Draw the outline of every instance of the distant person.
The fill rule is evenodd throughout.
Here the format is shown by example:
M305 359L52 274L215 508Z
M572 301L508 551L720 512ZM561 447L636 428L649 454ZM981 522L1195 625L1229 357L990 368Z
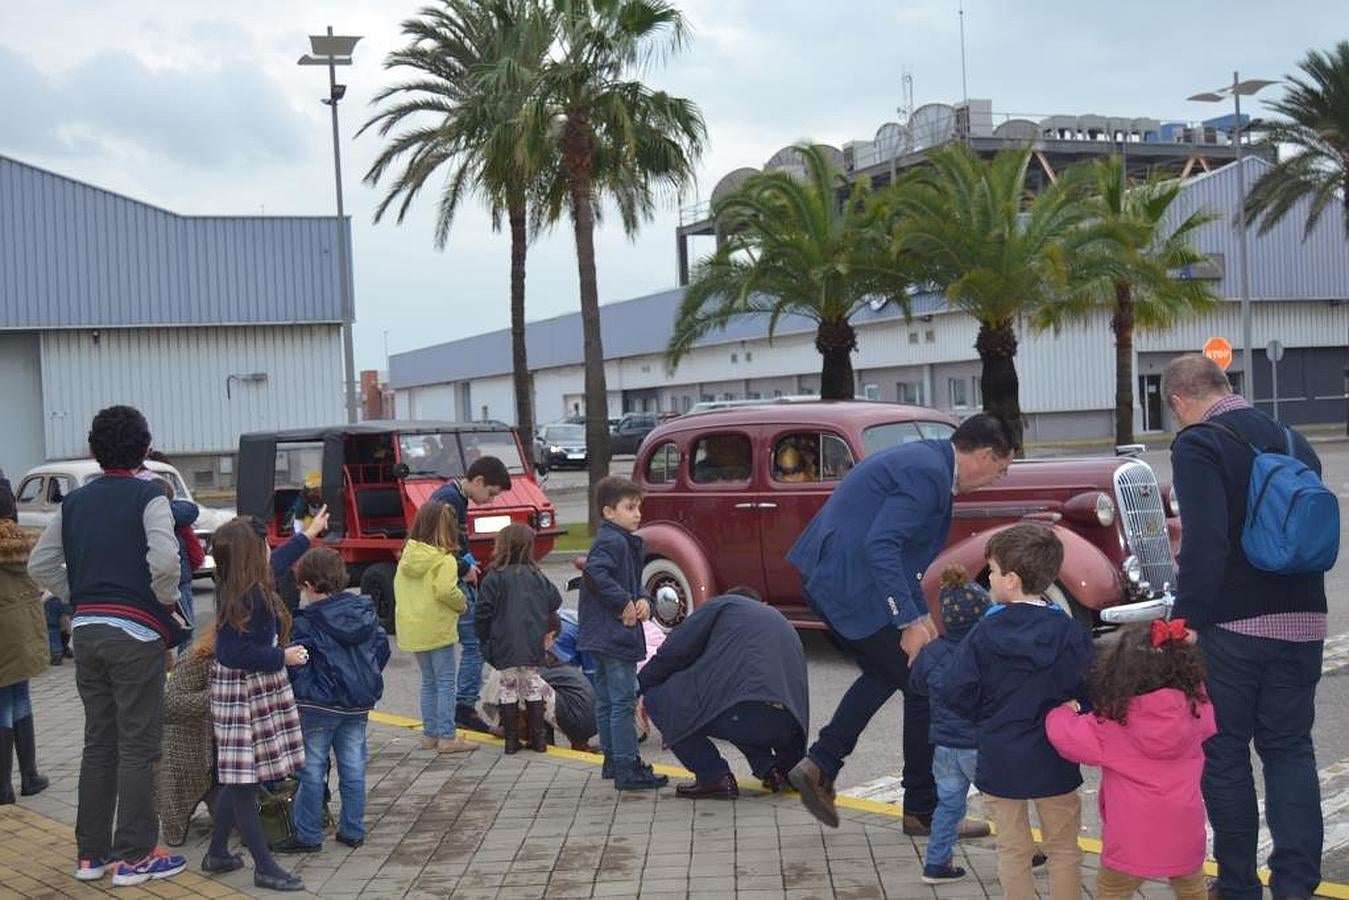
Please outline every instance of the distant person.
M657 774L639 757L635 718L637 702L637 665L647 654L642 624L650 615L650 601L642 595L640 579L644 555L644 541L634 533L640 525L641 489L628 479L610 475L597 483L593 500L603 519L585 561L578 605L579 629L578 648L592 653L595 663L596 716L600 740L604 751L603 778L612 778L618 791L659 789L669 782L667 776Z
M1023 523L994 534L986 544L992 605L978 626L957 646L937 695L955 715L975 722L978 751L975 780L996 825L999 882L1006 900L1033 900L1037 896L1032 875L1035 852L1028 811L1032 801L1039 819L1048 864L1051 900L1077 900L1081 897L1080 800L1078 793L1082 780L1078 766L1057 754L1045 733L1045 715L1058 704L1086 696L1085 678L1094 652L1089 634L1057 605L1042 596L1058 576L1064 548L1052 531L1043 525Z
M456 737L457 668L461 665L459 620L467 614L468 605L460 585L457 555L460 545L453 510L446 504L431 498L417 510L394 578L396 637L400 648L413 654L420 672L420 703L423 733L421 748L446 753L459 753L475 751L477 745Z
M539 671L543 663L550 616L561 607L562 599L557 587L539 569L533 558L535 534L527 525L510 524L497 533L489 570L483 579L475 613L475 625L483 650L484 660L500 672L499 716L503 729L506 755L520 750L518 707L521 700L525 704L529 734L529 749L540 752L547 750L544 722L544 691L547 686Z
M1217 717L1218 734L1205 743L1206 764L1201 787L1214 832L1213 851L1219 870L1214 892L1223 900L1253 900L1263 893L1257 872L1260 818L1249 754L1252 743L1261 759L1266 788L1264 813L1276 850L1269 858L1270 886L1275 897L1310 897L1321 880L1323 832L1320 786L1312 736L1327 627L1327 602L1324 573L1282 575L1255 568L1241 545L1255 448L1285 451L1290 441L1296 458L1319 474L1322 464L1309 442L1232 392L1224 372L1206 356L1191 354L1175 358L1163 373L1162 392L1180 430L1171 448L1174 490L1180 502L1183 539L1178 558L1175 614L1195 630L1207 671L1207 689Z
M302 489L297 495L289 513L292 532L297 534L304 532L318 511L324 506L321 490L321 476L318 471L305 473Z
M79 780L76 831L78 880L95 881L112 869L114 886L126 886L174 876L186 867L185 858L158 851L159 824L155 809L155 770L161 751L166 652L182 640L189 624L179 611L179 559L170 505L159 486L136 478L152 441L147 421L133 406L111 406L96 413L87 436L90 450L105 474L68 493L29 557L28 572L40 587L70 602L77 685L84 708L84 745Z
M459 552L459 575L468 606L467 613L458 619L461 652L456 697L455 721L458 726L486 733L491 729L476 712L482 682L482 658L474 623L476 591L482 571L469 549L468 507L470 502L488 506L501 492L511 490L511 477L504 463L496 456L479 456L473 459L463 477L449 480L432 494L431 499L447 504L454 514L458 530Z
M733 799L739 795L738 781L710 738L728 740L745 756L755 777L771 792L788 789L787 773L804 757L809 718L809 703L806 658L797 632L781 613L767 605L751 588L733 588L725 594L708 600L668 635L658 651L638 673L639 691L652 720L681 763L694 773L694 782L677 786L676 795L690 799Z
M1205 900L1209 895L1203 868L1206 852L1205 809L1199 785L1204 764L1203 743L1216 733L1215 715L1204 686L1204 666L1197 647L1190 643L1184 619L1127 625L1094 672L1092 693L1093 713L1082 715L1080 703L1071 699L1049 713L1045 722L1049 740L1063 758L1103 769L1098 802L1102 825L1101 863L1093 896L1097 900L1129 900L1146 879L1167 879L1179 900Z
M838 827L834 781L873 716L897 690L903 693L903 831L910 835L927 835L937 800L933 775L927 698L908 690L909 665L924 645L938 636L921 589L921 575L945 546L952 518L954 495L980 489L1006 474L1016 447L1010 430L996 417L979 413L965 420L948 440L918 440L871 454L847 473L795 543L786 559L800 572L807 602L862 670L790 779L810 813L830 827ZM967 820L960 824L960 836L968 838L987 836L988 824Z
M39 589L28 575L27 564L36 539L18 526L14 519L16 508L14 496L6 484L0 486L0 805L16 803L12 779L12 766L16 753L19 763L21 796L35 795L49 786L49 780L37 770L35 728L28 681L44 672L48 665L44 621Z
M383 695L384 683L382 673L390 657L388 637L378 620L371 598L347 590L348 572L339 552L328 547L313 547L296 564L294 574L301 601L292 626L291 641L309 653L302 665L289 669L305 744L305 760L292 810L295 834L276 848L280 852L313 852L321 849L323 838L322 814L330 754L336 757L341 805L336 841L353 849L362 845L366 834L364 815L366 799L367 727L369 714Z

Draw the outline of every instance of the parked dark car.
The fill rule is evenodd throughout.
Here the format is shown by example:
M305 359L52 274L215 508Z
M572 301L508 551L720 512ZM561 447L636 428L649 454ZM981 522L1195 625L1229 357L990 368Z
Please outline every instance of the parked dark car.
M535 442L535 452L536 460L541 470L568 468L584 469L587 465L587 449L584 424L549 424L541 430Z
M641 534L646 547L642 584L657 600L652 618L667 628L677 625L703 601L731 585L750 585L799 628L823 627L805 601L798 572L785 560L788 550L849 469L864 456L904 442L950 437L958 420L934 409L875 402L815 402L745 406L684 416L662 425L648 436L634 464L633 477L643 489ZM1174 553L1180 541L1178 509L1169 486L1159 485L1151 467L1139 459L1107 457L1016 461L1005 478L983 489L957 497L948 546L923 576L923 587L933 616L941 569L958 562L975 578L986 578L985 544L991 535L1027 518L1050 526L1064 543L1065 555L1058 579L1045 593L1087 628L1100 623L1102 610L1122 611L1121 604L1137 604L1138 616L1166 601L1175 582Z
M612 455L635 454L646 436L660 424L661 418L658 413L631 413L622 417L611 430L610 447Z

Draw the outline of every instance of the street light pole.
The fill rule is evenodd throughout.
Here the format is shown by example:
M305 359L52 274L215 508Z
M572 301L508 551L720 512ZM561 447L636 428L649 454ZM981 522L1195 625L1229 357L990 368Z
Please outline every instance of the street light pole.
M304 55L299 61L299 65L324 65L328 68L330 89L329 96L321 101L330 106L336 200L336 232L338 249L339 281L343 325L342 329L344 364L345 400L348 423L356 423L358 412L353 337L354 305L350 280L350 255L344 208L338 116L338 103L345 94L345 86L336 83L336 65L351 65L355 45L361 36L335 36L332 27L328 26L325 35L311 35L310 39L313 55Z
M1234 99L1235 120L1233 129L1238 200L1238 208L1235 224L1237 230L1239 291L1242 334L1242 395L1253 402L1254 390L1252 318L1249 279L1248 227L1245 217L1246 195L1243 160L1242 127L1240 97L1244 94L1251 95L1276 82L1262 79L1241 80L1238 72L1234 70L1231 85L1213 92L1206 92L1190 96L1187 100L1205 102L1219 102L1229 95Z

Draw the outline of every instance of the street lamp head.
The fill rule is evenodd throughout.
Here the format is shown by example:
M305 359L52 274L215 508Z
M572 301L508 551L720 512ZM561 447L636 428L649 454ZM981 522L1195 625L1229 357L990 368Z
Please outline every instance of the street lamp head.
M349 58L353 55L355 46L362 38L361 36L349 36L325 34L323 35L310 35L311 50L315 56L324 57L347 57L349 63Z
M303 66L325 66L334 65L338 66L351 65L353 61L351 56L341 57L317 57L307 54L299 58L297 64Z
M1280 83L1276 80L1256 79L1249 79L1235 84L1234 93L1246 96L1255 94L1266 87Z
M1217 102L1221 101L1225 98L1221 93L1213 92L1198 93L1186 98L1187 101L1202 102Z

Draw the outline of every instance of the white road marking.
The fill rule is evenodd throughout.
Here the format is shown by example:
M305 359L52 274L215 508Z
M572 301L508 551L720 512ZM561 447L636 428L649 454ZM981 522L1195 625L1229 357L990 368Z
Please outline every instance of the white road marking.
M1339 634L1331 636L1325 641L1324 648L1322 674L1324 676L1334 674L1340 670L1349 667L1349 634Z

